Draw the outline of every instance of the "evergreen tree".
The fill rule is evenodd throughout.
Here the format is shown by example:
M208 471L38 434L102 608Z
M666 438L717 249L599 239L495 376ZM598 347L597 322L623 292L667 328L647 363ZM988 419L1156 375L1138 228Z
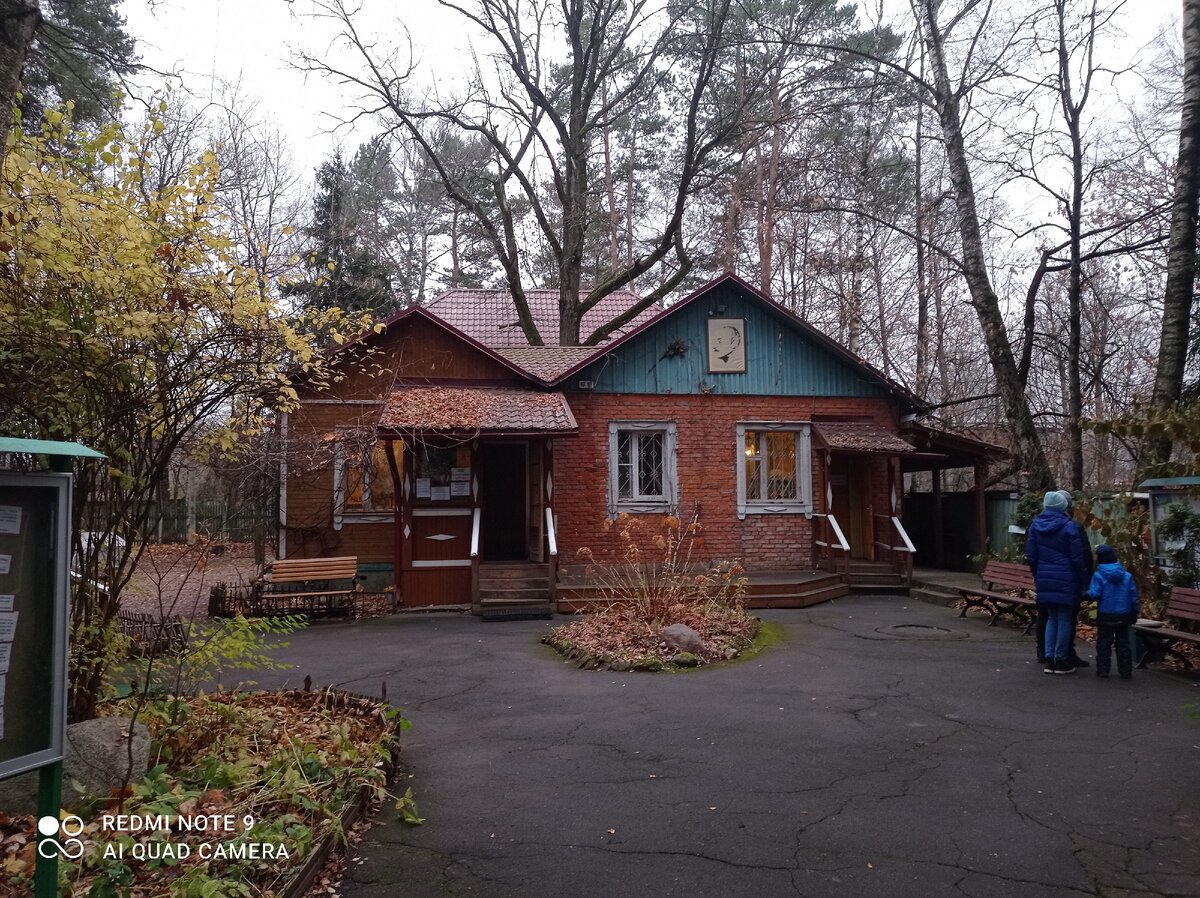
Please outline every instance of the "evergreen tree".
M285 295L300 299L304 305L321 309L338 308L349 311L370 311L378 317L394 310L396 304L392 286L394 270L380 250L387 240L374 241L368 246L363 234L366 225L378 225L388 218L382 203L388 194L386 177L372 161L379 150L378 144L370 143L361 148L349 166L338 150L317 169L312 222L304 231L312 242L304 258L307 278L285 286Z
M23 98L20 105L25 121L37 122L48 106L67 101L74 101L73 119L78 123L94 125L114 118L118 105L114 97L120 86L120 79L136 68L135 41L126 29L126 21L118 12L119 0L41 0L41 20L28 55L22 77Z

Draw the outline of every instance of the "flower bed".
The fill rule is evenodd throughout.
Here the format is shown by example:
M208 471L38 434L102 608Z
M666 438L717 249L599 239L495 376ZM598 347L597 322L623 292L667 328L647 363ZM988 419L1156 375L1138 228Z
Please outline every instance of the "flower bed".
M153 734L152 768L143 780L128 787L123 803L114 799L99 807L69 809L83 819L84 854L77 862L63 862L60 876L70 895L92 898L121 895L220 898L290 895L301 871L311 877L320 863L309 860L344 835L343 828L367 800L384 796L394 766L402 717L378 702L340 692L237 693L166 700L153 704L141 717ZM29 895L33 868L32 817L23 821L0 820L0 895Z

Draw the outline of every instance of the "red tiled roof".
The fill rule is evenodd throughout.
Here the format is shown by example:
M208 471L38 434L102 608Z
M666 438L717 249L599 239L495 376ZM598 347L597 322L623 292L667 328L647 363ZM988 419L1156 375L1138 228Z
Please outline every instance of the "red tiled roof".
M895 434L874 424L845 422L819 422L814 425L814 429L830 448L837 450L897 454L912 453L916 451L915 447Z
M558 392L546 393L517 389L495 389L475 387L411 386L396 389L388 399L379 422L379 430L405 432L505 433L568 433L577 431L577 424L563 394Z
M544 381L551 382L564 372L601 351L600 347L590 346L523 346L519 347L495 347L494 352L523 370Z
M448 324L488 347L523 347L529 345L519 321L509 290L455 288L444 292L425 307ZM546 343L556 343L559 338L559 290L526 290L526 297L540 336ZM605 297L584 315L579 337L584 340L599 326L625 311L638 301L637 295L629 291L618 291ZM615 338L648 320L661 310L661 306L651 306L610 337Z

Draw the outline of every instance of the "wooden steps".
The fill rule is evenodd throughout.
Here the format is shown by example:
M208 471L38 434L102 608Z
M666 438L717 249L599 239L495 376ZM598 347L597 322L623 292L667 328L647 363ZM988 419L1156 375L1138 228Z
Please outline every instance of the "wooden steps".
M803 608L848 594L851 590L838 575L826 572L798 571L762 571L748 574L745 602L747 608ZM556 594L556 606L559 613L583 613L607 606L610 602L599 587L579 578L560 580Z
M525 619L548 619L553 615L554 608L551 596L550 569L549 564L529 563L480 564L479 573L479 597L476 612L486 621Z
M909 594L909 587L904 575L890 562L852 559L844 576L850 592L857 594Z

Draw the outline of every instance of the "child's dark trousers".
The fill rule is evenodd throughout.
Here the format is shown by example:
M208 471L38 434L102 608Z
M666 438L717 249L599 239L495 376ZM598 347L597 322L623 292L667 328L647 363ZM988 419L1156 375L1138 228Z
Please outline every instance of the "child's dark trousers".
M1108 676L1111 669L1111 654L1115 644L1118 673L1123 678L1130 678L1132 669L1132 653L1130 639L1130 628L1128 624L1116 625L1098 624L1096 656L1096 673L1100 676Z

